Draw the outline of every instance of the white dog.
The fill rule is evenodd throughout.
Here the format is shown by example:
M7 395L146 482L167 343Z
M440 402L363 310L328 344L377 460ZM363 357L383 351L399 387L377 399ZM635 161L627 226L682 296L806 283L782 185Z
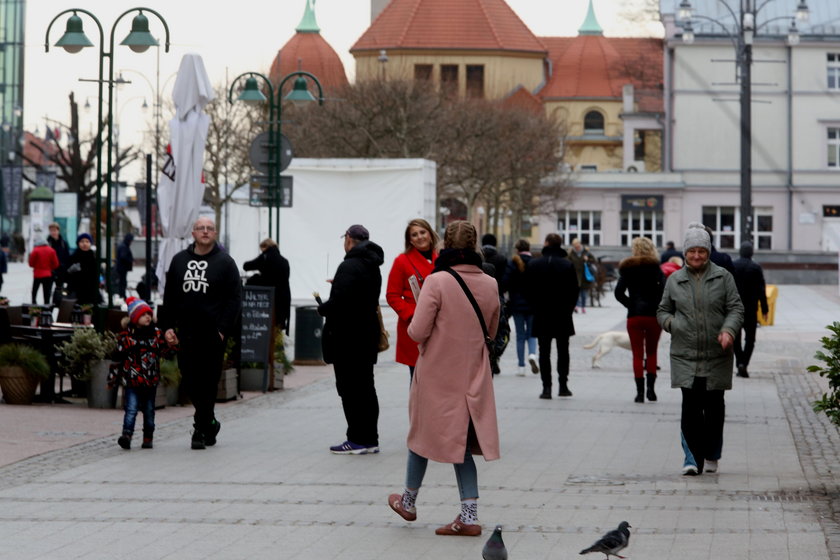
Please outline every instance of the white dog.
M627 350L631 350L631 345L629 336L626 331L608 331L598 335L590 344L584 346L585 349L591 349L598 345L598 351L592 359L592 368L600 368L600 359L609 352L616 346Z

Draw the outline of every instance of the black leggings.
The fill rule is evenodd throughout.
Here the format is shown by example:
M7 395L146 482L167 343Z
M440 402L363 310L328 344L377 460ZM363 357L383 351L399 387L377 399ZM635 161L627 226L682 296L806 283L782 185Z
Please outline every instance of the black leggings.
M36 298L39 285L43 288L44 305L49 305L51 302L51 295L53 282L53 278L51 277L34 278L31 296L31 300L33 304L36 303Z

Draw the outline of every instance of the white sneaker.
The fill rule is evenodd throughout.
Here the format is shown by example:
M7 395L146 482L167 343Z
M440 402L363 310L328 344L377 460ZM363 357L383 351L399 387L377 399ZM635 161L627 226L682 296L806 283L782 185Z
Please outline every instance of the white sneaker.
M699 474L699 472L698 468L694 465L687 465L682 468L682 475L685 476L695 476Z
M709 473L716 473L718 470L718 460L706 460L704 467L704 472Z
M540 372L540 371L536 355L534 354L529 354L528 359L531 369L532 373L537 374Z
M524 376L526 375L525 370L525 366L519 366L516 374L518 376Z

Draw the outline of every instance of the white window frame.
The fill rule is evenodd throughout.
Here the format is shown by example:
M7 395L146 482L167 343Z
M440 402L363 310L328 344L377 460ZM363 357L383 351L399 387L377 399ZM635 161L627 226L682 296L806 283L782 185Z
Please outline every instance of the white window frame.
M840 90L840 52L833 53L827 53L827 86L829 90Z
M620 222L621 226L620 235L620 245L630 247L633 239L637 237L647 237L658 247L664 246L664 240L665 236L664 227L664 211L660 210L627 210L620 213ZM649 216L651 227L646 229L645 223ZM638 220L639 226L638 228L633 227L634 220ZM627 227L623 226L626 220Z
M836 124L826 127L825 140L826 138L826 165L828 169L835 169L840 170L840 124Z
M737 251L740 247L742 238L740 228L741 220L740 215L741 211L739 206L703 206L701 210L703 216L714 213L715 217L715 224L706 224L713 229L712 243L715 248L730 251ZM767 250L772 250L774 237L774 216L772 207L757 207L753 206L753 244L756 249ZM734 223L732 231L721 232L721 217L723 209L734 212ZM758 230L759 217L770 216L771 230ZM731 240L731 246L723 244L724 237Z
M598 210L568 210L558 213L557 222L557 231L563 238L563 243L569 245L574 238L580 238L583 245L596 247L602 245L602 212ZM588 218L589 228L585 229L581 229L580 225L584 220L584 218ZM574 226L570 225L572 221L576 222ZM598 224L597 228L594 226Z

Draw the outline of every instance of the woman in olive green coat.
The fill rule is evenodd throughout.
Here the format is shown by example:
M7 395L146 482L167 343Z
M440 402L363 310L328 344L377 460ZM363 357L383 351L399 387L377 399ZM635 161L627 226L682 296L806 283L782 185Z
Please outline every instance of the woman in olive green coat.
M662 328L671 334L671 347L670 354L672 387L682 389L681 433L685 459L682 471L684 475L696 475L704 472L717 472L722 447L725 410L724 391L731 389L733 368L733 341L743 322L743 307L733 278L729 272L710 261L711 245L710 237L701 224L691 223L686 234L683 248L686 258L686 266L668 277L662 299L657 310L657 319Z

